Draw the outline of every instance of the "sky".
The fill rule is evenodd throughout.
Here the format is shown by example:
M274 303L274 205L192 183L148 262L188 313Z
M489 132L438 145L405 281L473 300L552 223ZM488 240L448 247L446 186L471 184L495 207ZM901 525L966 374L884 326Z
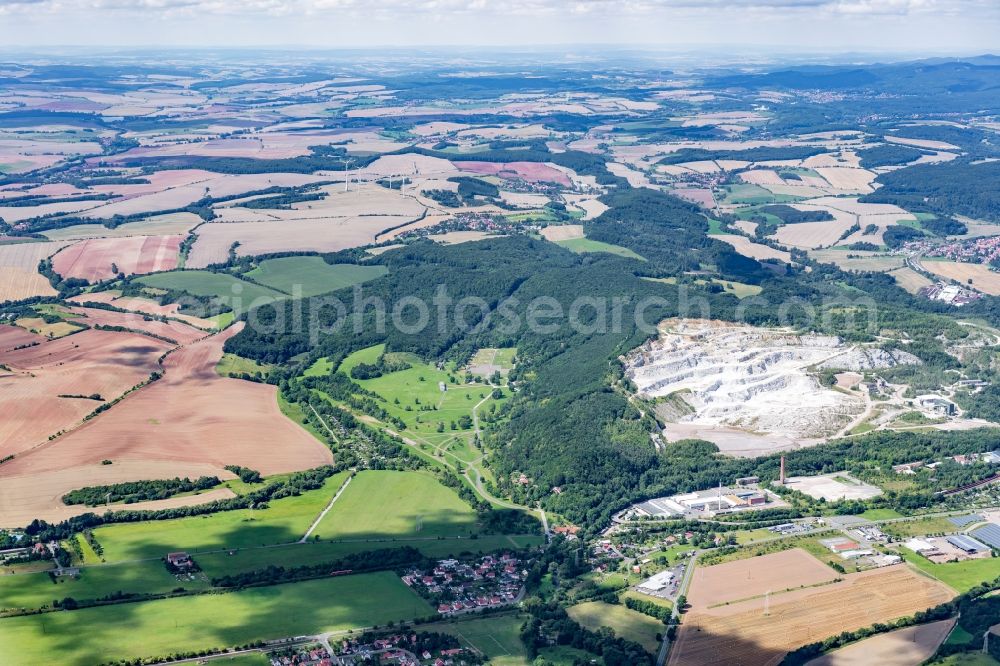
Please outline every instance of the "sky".
M337 48L412 46L463 46L518 47L536 45L609 44L672 50L717 49L739 57L741 49L785 49L821 52L961 54L1000 52L1000 0L0 0L0 45L7 49L61 46L140 47L234 47Z

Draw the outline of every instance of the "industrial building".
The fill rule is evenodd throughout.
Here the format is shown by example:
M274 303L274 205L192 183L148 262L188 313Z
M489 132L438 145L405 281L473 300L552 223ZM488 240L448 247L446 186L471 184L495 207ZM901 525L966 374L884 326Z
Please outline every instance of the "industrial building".
M973 554L990 550L989 546L967 535L961 534L947 536L946 541L957 548L969 554Z
M994 549L1000 549L1000 525L993 523L988 524L972 531L972 536Z
M636 589L641 592L649 594L657 595L668 589L675 579L675 575L671 570L667 570L658 573L639 584Z

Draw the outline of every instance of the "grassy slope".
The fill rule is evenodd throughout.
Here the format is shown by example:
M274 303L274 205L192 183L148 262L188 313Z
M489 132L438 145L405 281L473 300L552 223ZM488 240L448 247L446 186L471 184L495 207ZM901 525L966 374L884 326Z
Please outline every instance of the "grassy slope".
M382 266L367 266L348 264L327 264L322 258L314 256L274 258L263 262L256 268L248 272L246 276L257 282L287 293L294 294L297 286L301 290L301 294L306 297L328 292L368 281L384 275L388 270Z
M656 639L656 634L664 631L664 625L655 619L625 607L597 601L583 603L566 609L571 618L586 628L595 631L602 626L612 628L618 636L639 643L650 653L655 653L659 648L659 643Z
M228 304L233 304L234 297L239 299L243 309L253 304L284 298L284 295L274 290L247 282L227 274L196 270L159 273L147 276L137 280L142 284L157 288L182 290L197 296L214 296Z
M433 476L420 472L364 471L358 473L342 496L314 532L322 539L361 538L393 538L403 536L426 537L470 535L476 532L476 513L455 492L441 485Z
M128 657L165 655L177 651L236 645L255 640L361 627L429 615L433 610L390 571L372 574L331 578L216 595L205 595L10 618L0 620L0 645L4 646L2 661L6 666L32 665L52 662L53 655L58 655L60 664L87 665Z
M645 259L633 251L620 246L584 238L577 238L567 240L557 241L557 244L573 252L578 253L604 252L645 261Z
M327 479L323 488L296 496L272 501L267 509L239 510L173 520L111 525L94 530L95 537L104 548L106 560L113 561L162 557L168 552L183 550L192 552L293 542L300 538L327 504L346 478L346 472Z

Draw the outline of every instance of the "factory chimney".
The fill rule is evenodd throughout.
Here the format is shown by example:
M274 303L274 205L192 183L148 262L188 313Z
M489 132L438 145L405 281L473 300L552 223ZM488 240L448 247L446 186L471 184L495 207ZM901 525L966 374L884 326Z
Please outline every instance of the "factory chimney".
M779 482L782 486L786 484L786 465L785 456L781 456L780 461L780 471Z

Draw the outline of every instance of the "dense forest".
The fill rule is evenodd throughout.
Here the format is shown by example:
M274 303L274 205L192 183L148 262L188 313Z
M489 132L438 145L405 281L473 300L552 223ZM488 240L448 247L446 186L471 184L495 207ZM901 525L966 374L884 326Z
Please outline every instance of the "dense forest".
M873 193L860 198L862 202L895 204L913 212L930 212L945 218L956 214L993 222L1000 222L1000 190L995 186L1000 180L1000 161L974 163L964 160L957 160L942 164L918 165L881 174L876 179L882 186Z

